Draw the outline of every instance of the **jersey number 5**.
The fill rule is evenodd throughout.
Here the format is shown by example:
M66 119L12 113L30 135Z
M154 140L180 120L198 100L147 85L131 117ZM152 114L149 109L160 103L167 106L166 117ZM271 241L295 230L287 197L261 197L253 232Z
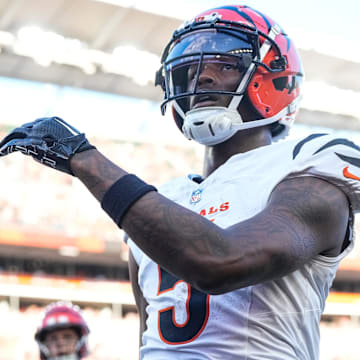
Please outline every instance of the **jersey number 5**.
M175 319L175 310L173 306L160 310L158 314L158 326L160 338L167 344L174 345L188 343L196 339L204 329L208 320L209 312L209 302L210 296L193 288L188 284L184 282L187 286L188 290L188 294L186 302L187 320L182 324L178 324ZM157 295L173 290L178 283L183 282L159 267L159 287Z

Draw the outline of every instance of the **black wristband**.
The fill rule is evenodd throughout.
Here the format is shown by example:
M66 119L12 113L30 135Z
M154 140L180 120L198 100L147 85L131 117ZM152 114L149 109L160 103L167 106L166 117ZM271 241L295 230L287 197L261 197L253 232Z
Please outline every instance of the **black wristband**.
M148 192L158 190L153 186L147 184L133 174L127 174L114 183L106 192L101 202L101 207L113 220L121 228L121 222L126 213L129 209L137 200Z

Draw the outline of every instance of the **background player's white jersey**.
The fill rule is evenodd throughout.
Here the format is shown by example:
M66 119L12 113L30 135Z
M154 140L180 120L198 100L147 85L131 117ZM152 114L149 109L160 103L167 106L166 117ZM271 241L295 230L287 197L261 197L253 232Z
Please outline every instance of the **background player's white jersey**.
M318 360L319 338L319 322L328 293L340 261L353 247L350 223L348 234L350 244L338 257L317 256L296 271L279 279L236 290L220 295L208 295L193 289L187 284L164 271L147 256L129 239L131 250L139 266L138 282L148 305L147 309L148 318L141 351L141 360L199 360L203 359L250 360ZM316 176L338 185L347 195L355 212L360 208L360 149L346 139L338 139L327 135L315 134L301 141L284 142L255 149L246 153L235 155L199 184L187 177L173 181L162 188L160 192L177 203L202 215L224 228L249 218L264 209L275 186L286 177L307 176Z

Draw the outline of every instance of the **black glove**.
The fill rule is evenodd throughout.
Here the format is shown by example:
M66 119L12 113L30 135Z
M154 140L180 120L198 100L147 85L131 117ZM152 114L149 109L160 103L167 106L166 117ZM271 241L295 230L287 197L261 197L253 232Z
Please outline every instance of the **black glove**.
M40 118L31 123L27 123L15 129L0 142L0 156L4 156L15 151L19 151L26 155L30 155L36 160L43 164L63 172L74 175L70 167L70 160L74 154L95 148L88 141L83 133L81 133L59 117L50 117L48 118Z

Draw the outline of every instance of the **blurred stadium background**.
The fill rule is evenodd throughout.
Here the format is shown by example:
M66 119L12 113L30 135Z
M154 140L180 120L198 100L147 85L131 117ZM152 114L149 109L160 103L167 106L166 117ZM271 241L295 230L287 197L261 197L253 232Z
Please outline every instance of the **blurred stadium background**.
M203 9L228 2L195 0L182 2L114 0L101 1L87 0L0 0L0 139L15 126L39 117L54 115L62 117L87 134L91 141L116 162L156 186L176 176L201 171L202 148L184 140L168 116L162 117L158 108L163 94L153 86L154 73L160 65L159 57L173 31L183 20ZM132 360L138 357L138 320L128 277L127 265L128 249L122 241L123 233L104 214L97 203L76 179L53 171L17 154L0 160L0 360L38 360L38 351L33 335L45 305L54 300L71 300L82 308L91 329L90 342L91 360ZM291 136L300 137L312 132L325 131L348 137L360 144L360 55L350 51L346 41L330 36L317 47L313 46L317 34L311 32L311 17L305 27L297 30L291 18L277 18L269 3L276 8L281 3L288 8L292 3L288 1L268 2L258 0L245 2L275 17L289 32L300 47L307 77L304 87L303 107ZM360 360L360 350L357 344L360 333L360 244L341 265L328 301L321 326L321 360ZM329 7L323 12L325 20L332 1L320 2ZM355 24L349 21L349 30Z

